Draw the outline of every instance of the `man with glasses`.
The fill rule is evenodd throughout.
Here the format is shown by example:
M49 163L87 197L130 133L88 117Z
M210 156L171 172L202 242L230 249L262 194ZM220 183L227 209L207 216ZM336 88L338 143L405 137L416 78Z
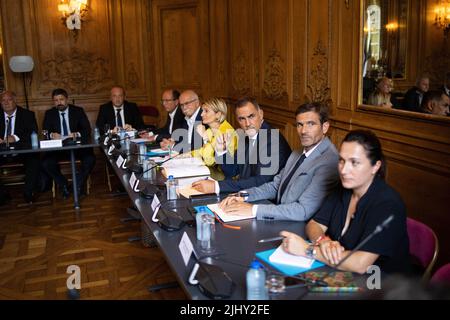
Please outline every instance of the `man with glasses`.
M187 152L201 148L203 144L203 139L196 130L197 126L202 124L200 101L198 96L193 90L186 90L180 95L179 100L180 106L185 118L182 128L174 131L170 139L163 139L160 145L164 149L177 144L176 148L181 152Z
M307 221L316 213L327 196L339 182L338 165L339 155L334 145L326 136L329 127L327 106L318 103L300 105L296 112L296 127L303 148L303 152L293 151L282 171L272 181L255 188L247 189L248 197L232 196L223 200L220 205L225 212L234 215L246 216L268 221L277 220ZM273 200L274 204L260 204L256 205L245 202L262 200L264 199Z
M169 89L164 91L162 95L161 104L168 114L166 122L164 126L154 131L152 136L145 135L140 137L144 137L151 141L155 141L161 143L163 139L171 139L172 133L178 129L183 128L185 122L184 115L179 104L179 99L180 95L179 91L173 89Z
M120 86L114 86L111 90L111 101L105 104L101 105L96 122L96 125L102 135L104 134L107 128L111 129L113 133L117 133L119 128L122 128L128 131L135 129L137 130L141 130L145 128L141 112L135 103L130 102L126 100L126 94L124 88Z
M1 101L2 109L0 112L0 143L1 147L27 148L31 148L31 135L33 132L38 133L38 128L34 112L24 109L16 104L16 94L11 91L6 91L1 94ZM25 168L25 185L23 195L26 203L33 203L33 191L37 185L39 174L39 158L34 154L26 154L24 155L18 155L14 156L0 157L0 164L11 163L23 163Z

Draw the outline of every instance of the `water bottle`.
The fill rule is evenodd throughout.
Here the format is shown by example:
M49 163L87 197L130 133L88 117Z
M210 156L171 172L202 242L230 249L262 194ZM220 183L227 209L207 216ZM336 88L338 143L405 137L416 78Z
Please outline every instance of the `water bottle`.
M99 141L100 137L100 133L98 128L96 127L95 126L94 133L94 141L97 142Z
M266 280L266 275L262 265L258 260L253 260L248 271L246 275L247 293L247 300L268 300L268 296L267 291L265 284Z
M125 136L125 150L128 152L130 149L130 137L127 133Z
M143 162L143 178L145 179L149 179L151 175L151 172L147 169L151 168L149 166L149 161L145 160Z
M176 191L178 182L172 175L170 175L167 182L167 200L175 200L177 199L177 195Z
M141 163L145 162L146 147L145 143L141 143L140 145L139 143L139 155L138 159L139 163Z
M37 149L39 146L38 136L36 132L33 131L31 135L31 143L32 149Z
M202 241L203 239L203 231L202 233L203 227L203 221L202 216L206 214L207 214L204 207L200 207L198 212L196 214L196 228L197 240Z

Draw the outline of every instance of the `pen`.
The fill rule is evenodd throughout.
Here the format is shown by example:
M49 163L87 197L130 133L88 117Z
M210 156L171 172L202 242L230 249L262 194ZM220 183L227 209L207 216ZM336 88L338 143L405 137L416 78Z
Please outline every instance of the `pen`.
M259 243L264 243L277 241L282 240L286 237L280 236L276 237L266 239L262 239L257 242Z

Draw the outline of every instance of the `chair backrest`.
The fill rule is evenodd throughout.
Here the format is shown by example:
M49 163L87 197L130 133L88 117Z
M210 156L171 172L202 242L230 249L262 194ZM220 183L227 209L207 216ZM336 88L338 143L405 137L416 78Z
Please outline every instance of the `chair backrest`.
M424 271L422 280L426 281L429 279L431 271L436 261L439 248L438 240L433 230L425 224L411 218L407 218L407 228L409 240L409 251L413 261L412 262L420 266Z
M158 124L160 114L158 108L157 108L153 106L145 106L143 105L138 107L143 118L144 123L147 127L148 126L156 128Z
M435 285L441 285L450 286L450 263L447 263L447 264L441 267L435 272L429 282Z

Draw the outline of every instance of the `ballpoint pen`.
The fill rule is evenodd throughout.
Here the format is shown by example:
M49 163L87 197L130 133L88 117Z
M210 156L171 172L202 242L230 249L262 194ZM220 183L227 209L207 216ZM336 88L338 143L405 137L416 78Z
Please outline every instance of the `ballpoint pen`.
M275 237L266 239L262 239L257 242L259 243L265 243L277 241L282 240L286 237L282 236L277 236L279 237Z

